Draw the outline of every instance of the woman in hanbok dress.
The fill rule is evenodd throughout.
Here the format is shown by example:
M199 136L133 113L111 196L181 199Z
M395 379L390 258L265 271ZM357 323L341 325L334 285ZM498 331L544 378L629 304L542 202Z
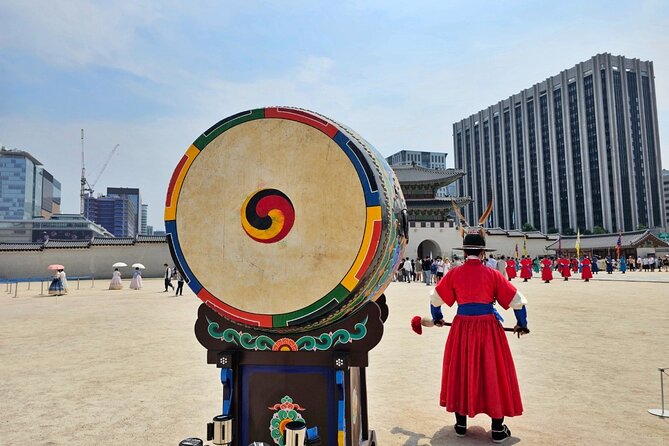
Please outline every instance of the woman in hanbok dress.
M133 275L132 279L130 283L130 289L138 290L142 288L143 285L141 272L139 268L137 267L133 273Z
M627 269L627 265L626 261L624 257L621 257L620 260L620 266L619 268L623 275L625 273Z
M533 260L533 269L534 273L540 273L540 262L538 257L535 257Z
M54 274L48 290L49 295L54 295L59 296L63 294L63 286L62 279L61 270L57 270Z
M121 274L118 269L119 268L115 268L109 287L110 290L120 290L123 288L123 284L121 278Z
M68 292L68 284L66 274L63 269L61 269L59 270L60 274L61 282L63 290L63 294L67 294Z

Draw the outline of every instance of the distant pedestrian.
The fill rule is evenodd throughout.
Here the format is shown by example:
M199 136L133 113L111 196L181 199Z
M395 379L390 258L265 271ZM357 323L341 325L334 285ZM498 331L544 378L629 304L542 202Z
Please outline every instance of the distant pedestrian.
M61 276L61 270L56 270L53 277L48 290L49 295L54 295L59 296L63 294L63 288Z
M165 271L164 274L164 282L165 288L164 292L168 292L168 287L174 290L174 287L171 282L172 276L172 271L168 264L164 264Z
M620 260L620 268L619 268L622 274L626 274L625 273L627 269L627 263L624 257L621 257Z
M421 265L423 276L424 281L427 286L431 283L431 266L432 262L427 255L423 260Z
M131 281L130 284L130 289L139 290L142 288L143 284L142 277L140 269L136 267Z
M587 255L586 254L582 260L581 277L585 282L589 282L589 279L592 278L591 266L591 262Z
M179 295L183 295L184 278L183 277L178 269L175 269L176 273L177 287L175 294L175 296Z
M123 287L123 285L120 271L116 268L115 267L112 277L111 282L110 280L109 290L121 290Z
M60 277L63 290L63 294L68 294L68 286L67 277L65 272L64 269L60 269L59 271L60 273Z
M410 259L407 257L404 262L403 267L403 274L404 280L408 283L412 282L411 281L411 272L412 268Z

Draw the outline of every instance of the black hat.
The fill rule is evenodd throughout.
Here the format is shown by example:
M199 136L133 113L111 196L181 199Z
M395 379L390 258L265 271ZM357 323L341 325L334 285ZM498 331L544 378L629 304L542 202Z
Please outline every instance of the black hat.
M481 250L489 252L491 251L495 251L495 249L490 249L486 248L485 239L481 234L477 233L470 233L465 236L463 240L463 244L462 248L454 248L452 249L465 250Z

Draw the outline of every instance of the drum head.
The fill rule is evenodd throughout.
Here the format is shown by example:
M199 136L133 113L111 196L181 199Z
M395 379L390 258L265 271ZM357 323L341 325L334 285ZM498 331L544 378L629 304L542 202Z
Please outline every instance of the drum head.
M375 196L370 180L369 167L351 147L351 142L331 123L301 110L283 109L259 109L228 118L210 129L189 148L174 172L167 197L166 226L172 251L190 286L198 296L224 316L244 324L271 329L278 329L312 322L343 303L358 285L376 250L380 236L381 214L377 189Z

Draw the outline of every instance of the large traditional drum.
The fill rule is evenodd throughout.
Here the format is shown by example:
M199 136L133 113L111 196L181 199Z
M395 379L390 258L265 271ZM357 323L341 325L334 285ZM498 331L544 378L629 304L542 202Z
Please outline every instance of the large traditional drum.
M404 198L393 172L372 146L349 129L323 116L301 109L272 107L242 112L220 121L200 136L187 150L172 175L166 199L165 220L172 254L192 290L208 305L224 317L242 324L269 331L299 332L323 326L354 312L366 302L378 298L388 285L394 268L403 254L406 238L406 215Z

